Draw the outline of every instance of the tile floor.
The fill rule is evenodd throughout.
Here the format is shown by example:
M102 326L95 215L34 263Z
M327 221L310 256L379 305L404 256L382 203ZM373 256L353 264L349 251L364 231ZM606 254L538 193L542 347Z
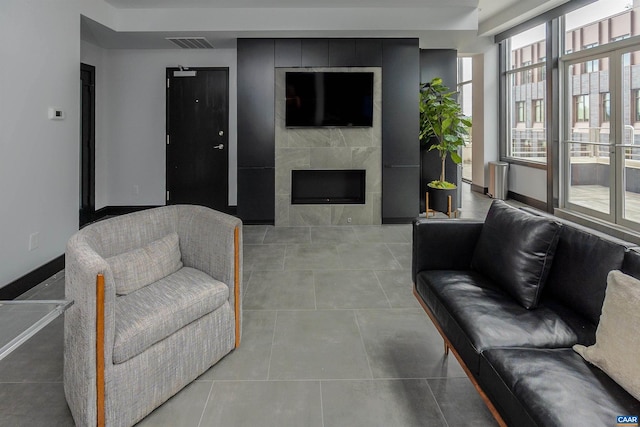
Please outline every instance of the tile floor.
M324 227L299 227L245 226L244 231L244 321L242 345L142 421L139 426L325 426L490 426L496 423L453 356L444 357L441 338L412 295L410 274L411 225L380 226ZM59 318L0 363L0 426L72 426L73 422L64 397L62 382L63 321ZM58 299L64 296L64 272L60 272L21 297L37 299ZM491 200L465 188L462 217L484 217Z

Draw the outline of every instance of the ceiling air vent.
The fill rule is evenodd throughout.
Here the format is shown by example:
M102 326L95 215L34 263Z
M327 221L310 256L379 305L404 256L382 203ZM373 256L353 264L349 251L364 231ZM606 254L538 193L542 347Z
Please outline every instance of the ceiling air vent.
M166 39L182 49L213 49L213 46L203 37L167 37Z

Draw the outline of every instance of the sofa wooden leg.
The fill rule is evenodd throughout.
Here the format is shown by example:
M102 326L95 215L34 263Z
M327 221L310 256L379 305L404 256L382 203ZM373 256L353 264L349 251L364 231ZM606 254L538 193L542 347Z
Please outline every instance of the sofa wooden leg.
M444 345L444 352L445 356L448 356L449 352L449 346L447 342L445 340Z
M105 297L105 280L103 274L98 274L96 280L96 383L97 427L105 427L105 368L104 347Z

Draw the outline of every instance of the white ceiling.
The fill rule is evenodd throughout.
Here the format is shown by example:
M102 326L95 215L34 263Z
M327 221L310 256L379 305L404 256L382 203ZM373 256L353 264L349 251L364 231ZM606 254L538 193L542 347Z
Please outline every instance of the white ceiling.
M294 0L103 0L111 6L115 17L112 28L82 16L82 39L109 49L167 49L175 47L164 38L179 36L205 37L217 48L235 48L235 39L244 37L418 37L422 48L452 48L464 53L483 52L492 42L492 35L569 0ZM313 13L305 12L312 7Z
M363 8L378 7L417 7L442 6L442 0L391 0L344 0L104 0L108 3L117 8L149 9L154 8L344 8L359 7ZM447 5L452 7L463 6L471 6L475 8L478 4L478 0L448 0ZM487 0L491 2L500 3L505 0Z

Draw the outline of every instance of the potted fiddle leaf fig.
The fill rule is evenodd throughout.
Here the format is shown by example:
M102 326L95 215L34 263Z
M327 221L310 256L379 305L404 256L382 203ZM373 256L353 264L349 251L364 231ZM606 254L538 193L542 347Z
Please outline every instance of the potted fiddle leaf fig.
M455 202L456 184L447 182L445 178L445 166L448 155L455 164L459 164L462 160L459 154L459 149L464 146L472 124L470 119L463 114L461 105L457 101L457 92L450 91L448 87L444 85L441 78L437 77L429 82L421 85L420 92L420 143L430 151L437 149L441 163L440 179L427 183L429 195L429 207L434 210L449 213L457 209L449 206L448 199L450 195Z

